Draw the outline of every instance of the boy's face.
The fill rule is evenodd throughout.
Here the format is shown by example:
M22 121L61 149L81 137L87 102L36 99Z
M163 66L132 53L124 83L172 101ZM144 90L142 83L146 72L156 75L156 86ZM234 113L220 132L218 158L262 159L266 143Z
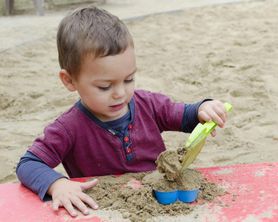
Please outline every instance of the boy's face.
M134 49L133 47L128 47L123 53L113 56L108 56L95 59L91 56L87 56L84 60L77 80L73 80L74 87L78 92L81 98L82 103L98 118L103 121L109 121L118 119L128 112L128 105L134 93L134 81L136 69L136 63Z

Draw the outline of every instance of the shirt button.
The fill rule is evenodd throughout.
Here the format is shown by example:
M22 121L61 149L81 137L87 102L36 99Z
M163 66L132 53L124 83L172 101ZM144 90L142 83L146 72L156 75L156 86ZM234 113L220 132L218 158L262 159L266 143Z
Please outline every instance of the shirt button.
M127 153L131 153L132 149L131 148L127 148Z
M133 127L132 123L131 125L130 123L128 126L128 129L132 129Z
M125 136L124 139L125 142L128 142L129 140L128 136Z

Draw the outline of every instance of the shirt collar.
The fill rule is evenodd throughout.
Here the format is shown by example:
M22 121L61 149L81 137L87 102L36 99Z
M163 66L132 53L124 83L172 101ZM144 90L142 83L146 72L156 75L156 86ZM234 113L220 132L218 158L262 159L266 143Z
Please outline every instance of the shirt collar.
M131 119L130 123L133 123L134 119L135 105L133 96L132 98L128 105L129 109L129 113L126 114L118 119L112 121L106 122L104 122L99 119L92 113L91 113L89 109L82 104L81 100L80 100L75 103L75 107L76 107L88 117L93 121L104 128L108 128L108 126L115 124L117 124L127 118L127 115L129 115L131 116L130 120Z

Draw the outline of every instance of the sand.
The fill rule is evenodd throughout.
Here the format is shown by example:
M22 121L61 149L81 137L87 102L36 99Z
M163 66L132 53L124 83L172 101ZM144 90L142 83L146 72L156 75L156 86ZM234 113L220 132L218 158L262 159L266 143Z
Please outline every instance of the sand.
M170 205L162 205L157 202L153 195L153 190L158 181L158 175L156 171L151 173L131 173L120 176L110 176L98 177L99 183L93 188L85 192L97 201L102 211L107 211L116 210L121 213L122 221L127 220L134 222L152 221L152 219L161 216L170 216L174 217L183 216L189 214L197 207L213 200L217 196L225 194L225 191L214 184L209 182L204 179L201 181L200 188L200 192L196 201L190 204L178 201Z
M183 190L195 190L200 188L203 180L204 180L203 176L197 171L193 169L182 167L182 163L183 157L185 152L180 152L180 150L166 150L160 154L156 160L157 170L159 172L157 180L152 179L154 182L154 189L160 191Z
M156 162L157 166L157 170L150 172L124 174L124 175L98 177L99 183L91 189L86 191L86 193L99 203L100 209L107 211L116 210L120 212L123 220L127 219L133 222L137 222L152 221L153 218L160 216L171 216L175 217L188 215L197 207L214 200L217 197L225 194L225 190L217 185L206 180L201 173L196 170L187 168L182 170L181 165L182 153L178 150L168 150L160 154ZM198 195L196 200L191 203L184 203L180 201L177 201L169 205L159 204L156 199L155 191L165 192L178 191L198 190Z
M278 2L274 0L267 1L254 1L237 4L219 5L188 9L173 13L161 14L135 20L126 21L134 37L137 57L138 71L136 79L137 88L141 88L165 93L177 101L194 102L206 98L215 98L232 103L234 109L229 115L229 120L224 129L217 129L217 136L213 138L208 138L207 143L198 157L191 167L206 167L242 163L265 162L274 162L278 160L278 151L277 147L278 137L278 74L278 40ZM42 133L43 127L72 105L78 98L76 94L67 92L58 79L58 73L59 69L55 42L56 28L63 14L51 14L39 19L31 16L23 16L19 18L0 18L0 120L0 182L16 181L15 167L20 157L32 143L34 138ZM183 133L172 132L163 134L167 149L174 150L182 147L188 135ZM62 168L58 167L57 171L64 172Z

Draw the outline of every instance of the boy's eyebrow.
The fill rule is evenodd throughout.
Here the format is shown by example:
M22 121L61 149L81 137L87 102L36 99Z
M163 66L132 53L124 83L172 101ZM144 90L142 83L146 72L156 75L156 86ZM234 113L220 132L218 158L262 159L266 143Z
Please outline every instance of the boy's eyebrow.
M134 68L136 69L125 77L126 78L127 78L131 76L137 72L137 68ZM101 79L99 80L95 80L98 82L111 82L111 80L107 80L103 79L104 80Z
M137 68L135 68L135 70L126 77L128 77L132 75L137 72Z

